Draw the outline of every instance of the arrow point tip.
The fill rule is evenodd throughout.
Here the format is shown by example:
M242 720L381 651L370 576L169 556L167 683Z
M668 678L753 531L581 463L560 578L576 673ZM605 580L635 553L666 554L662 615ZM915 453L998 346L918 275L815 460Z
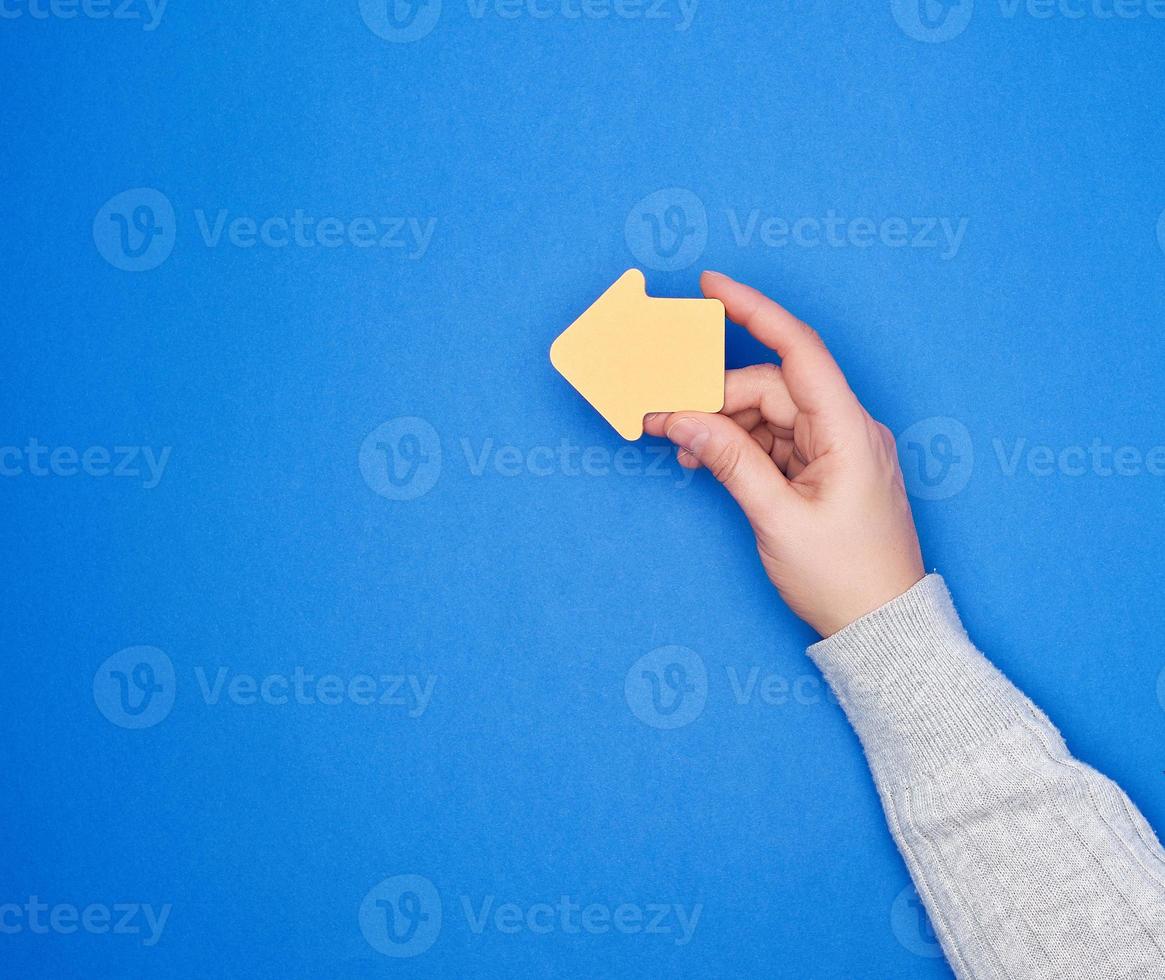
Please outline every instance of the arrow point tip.
M631 268L624 273L619 279L629 285L635 285L646 291L646 281L644 273L637 268Z

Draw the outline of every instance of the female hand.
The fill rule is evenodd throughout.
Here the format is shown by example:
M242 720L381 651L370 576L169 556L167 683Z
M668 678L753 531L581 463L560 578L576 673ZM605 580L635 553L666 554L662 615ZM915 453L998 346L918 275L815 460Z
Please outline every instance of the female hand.
M725 407L717 414L690 412L661 413L645 418L645 431L676 443L681 464L690 468L706 466L737 501L752 525L761 559L770 580L795 613L826 637L907 591L925 576L921 554L891 431L871 417L854 396L836 362L813 330L757 291L717 273L704 272L701 283L705 296L723 301L727 315L780 356L782 365L760 364L726 372Z

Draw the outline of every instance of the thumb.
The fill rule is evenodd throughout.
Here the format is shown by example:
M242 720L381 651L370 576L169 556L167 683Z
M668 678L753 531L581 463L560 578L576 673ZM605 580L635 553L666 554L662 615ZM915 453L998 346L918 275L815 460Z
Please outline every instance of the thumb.
M793 491L788 482L775 463L752 436L731 419L723 415L686 412L672 414L667 422L665 434L670 441L686 450L721 482L741 507L754 527L765 524Z

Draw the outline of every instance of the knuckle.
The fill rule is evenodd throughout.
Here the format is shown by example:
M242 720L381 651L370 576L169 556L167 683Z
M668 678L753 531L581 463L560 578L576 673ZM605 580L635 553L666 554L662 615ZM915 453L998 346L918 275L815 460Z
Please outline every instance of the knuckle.
M779 366L770 362L764 362L752 366L758 381L761 385L766 387L780 380L781 376L781 371Z
M801 326L804 337L807 342L824 349L826 346L822 337L815 329L803 321L799 321Z
M874 421L874 429L877 439L873 447L877 457L897 473L899 468L897 442L895 435L885 424Z
M718 481L726 484L731 482L737 478L741 467L742 453L740 447L733 442L729 442L723 446L708 465L708 467Z

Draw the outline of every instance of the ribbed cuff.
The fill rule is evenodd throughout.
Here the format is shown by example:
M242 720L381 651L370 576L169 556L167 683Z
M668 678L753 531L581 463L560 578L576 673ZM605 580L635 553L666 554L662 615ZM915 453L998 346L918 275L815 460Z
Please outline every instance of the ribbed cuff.
M894 786L915 780L964 758L967 750L1006 729L1019 715L1035 711L1032 705L969 641L942 577L934 573L897 598L808 649L807 653L824 673L859 736L878 782Z

